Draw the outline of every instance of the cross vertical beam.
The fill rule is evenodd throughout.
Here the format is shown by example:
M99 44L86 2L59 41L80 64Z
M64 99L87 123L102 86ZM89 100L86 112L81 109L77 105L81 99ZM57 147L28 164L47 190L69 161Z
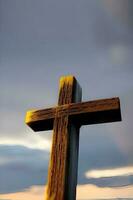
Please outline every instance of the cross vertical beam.
M79 127L71 122L70 124L69 120L69 116L67 114L63 116L59 116L58 110L57 108L55 115L54 123L53 128L53 137L51 155L49 166L48 177L47 189L46 200L75 200L76 198L77 173L78 163L78 158L79 136ZM66 77L62 77L60 80L60 84L58 104L59 106L72 103L79 102L81 101L82 94L81 93L81 89L75 78L72 76L68 76Z

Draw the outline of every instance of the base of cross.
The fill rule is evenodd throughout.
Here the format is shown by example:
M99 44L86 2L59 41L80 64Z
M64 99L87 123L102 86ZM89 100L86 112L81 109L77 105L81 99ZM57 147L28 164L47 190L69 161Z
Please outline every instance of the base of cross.
M60 78L59 95L58 104L56 107L45 109L40 110L28 111L26 117L26 123L35 131L40 131L49 130L53 129L53 136L51 153L48 174L48 178L46 200L75 200L76 198L77 172L78 170L78 160L79 138L79 130L82 125L102 123L108 122L121 121L120 101L118 97L107 99L98 100L85 102L81 102L82 93L81 88L78 83L74 76L65 76Z

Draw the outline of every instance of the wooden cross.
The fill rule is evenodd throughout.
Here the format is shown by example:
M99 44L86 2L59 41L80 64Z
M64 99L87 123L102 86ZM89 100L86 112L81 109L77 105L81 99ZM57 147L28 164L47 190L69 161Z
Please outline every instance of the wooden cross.
M81 89L74 76L65 76L65 77L61 77L60 82L59 93L58 106L51 108L40 110L28 111L26 117L26 122L34 131L38 131L49 130L53 129L53 137L51 155L49 166L48 177L47 189L46 200L75 200L76 198L77 173L78 159L79 135L79 128L83 125L102 123L108 122L121 121L120 104L119 98L115 98L99 100L85 102L81 102Z

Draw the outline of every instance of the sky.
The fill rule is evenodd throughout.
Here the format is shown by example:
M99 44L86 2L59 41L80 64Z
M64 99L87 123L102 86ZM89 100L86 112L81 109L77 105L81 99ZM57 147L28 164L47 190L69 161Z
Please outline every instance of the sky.
M77 200L122 198L124 199L133 198L133 147L132 143L133 139L133 104L133 29L133 13L132 15L133 4L132 0L66 0L0 0L0 200L22 200L30 198L38 200L44 199L44 190L47 180L47 174L52 135L52 131L34 133L25 123L24 119L27 110L32 109L38 109L50 107L57 104L59 79L63 75L74 75L82 87L83 96L81 101L86 101L104 98L119 96L121 103L122 122L83 126L80 130L79 164L78 175Z

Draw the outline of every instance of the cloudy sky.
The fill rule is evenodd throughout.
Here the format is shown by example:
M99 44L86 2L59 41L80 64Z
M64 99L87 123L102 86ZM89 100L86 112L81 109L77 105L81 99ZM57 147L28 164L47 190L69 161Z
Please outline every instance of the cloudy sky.
M47 180L47 172L52 133L51 131L35 133L24 123L25 114L28 109L39 109L56 105L58 97L58 82L60 76L71 74L75 76L82 87L83 95L83 101L110 97L119 96L121 101L122 122L86 126L81 128L80 133L80 145L77 196L77 200L123 198L133 198L133 147L132 143L133 139L133 61L133 0L66 0L0 0L0 109L0 200L18 200L31 199L41 200L44 196L44 186Z

